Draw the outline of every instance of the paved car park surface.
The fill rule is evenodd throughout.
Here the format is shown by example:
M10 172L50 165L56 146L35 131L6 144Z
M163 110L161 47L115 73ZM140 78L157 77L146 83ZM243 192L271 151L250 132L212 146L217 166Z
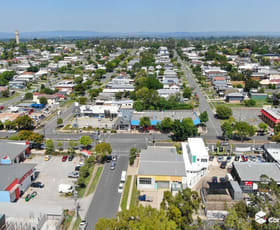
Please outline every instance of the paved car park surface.
M23 205L29 203L36 205L45 205L45 204L49 205L60 206L64 208L74 208L74 199L71 197L66 197L58 192L58 188L60 184L74 184L76 179L72 178L68 178L68 174L73 171L76 165L79 164L80 160L77 156L71 161L61 162L62 156L52 156L49 161L45 161L43 156L36 156L31 159L27 159L24 163L37 163L36 171L39 171L39 175L35 181L39 181L44 184L44 188L34 188L30 187L24 194L21 199L17 203ZM37 191L38 195L27 203L24 199L28 193L32 193L30 192Z
M237 121L245 121L249 123L251 125L256 125L256 127L259 123L263 122L259 116L261 114L260 112L260 108L232 108L233 116L236 120Z

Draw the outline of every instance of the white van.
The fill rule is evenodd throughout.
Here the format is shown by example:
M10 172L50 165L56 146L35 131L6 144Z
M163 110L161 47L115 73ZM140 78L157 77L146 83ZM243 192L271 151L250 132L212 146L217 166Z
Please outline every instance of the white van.
M123 183L125 183L126 179L126 171L122 171L121 178L120 182L121 181Z
M74 187L72 185L68 184L60 184L59 187L59 193L73 193L74 189Z

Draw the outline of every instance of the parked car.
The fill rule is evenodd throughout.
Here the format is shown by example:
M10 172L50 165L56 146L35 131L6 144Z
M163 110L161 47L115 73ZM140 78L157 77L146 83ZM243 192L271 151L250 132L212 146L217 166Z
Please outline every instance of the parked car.
M106 158L106 162L108 163L112 161L112 155L108 155Z
M4 108L4 106L0 106L0 110L3 110Z
M112 158L113 161L117 161L117 155L113 155Z
M70 178L78 178L79 176L79 172L77 171L75 171L68 174L69 179Z
M68 161L72 161L74 157L74 155L70 155L68 158Z
M65 154L62 158L62 162L65 162L67 160L68 156L66 155Z
M124 183L121 182L119 185L118 189L118 193L122 193L124 188Z
M80 222L79 226L79 230L85 230L87 226L87 222L84 220Z
M212 182L215 183L219 182L218 181L218 178L215 176L212 177Z
M221 169L225 169L227 164L227 162L225 161L223 161L220 166Z
M242 160L242 161L247 162L248 160L248 156L243 155L241 156Z
M79 171L81 167L82 166L78 165L75 167L75 171Z
M225 177L220 177L220 181L221 183L225 183L226 181Z
M45 161L49 161L51 158L51 156L50 155L46 155L44 159Z
M224 157L223 156L219 156L217 159L217 160L219 163L223 161L224 159Z
M229 143L227 142L223 142L222 141L221 146L229 146Z
M33 182L32 184L31 182L31 187L38 188L43 188L44 186L45 185L41 182Z
M230 162L232 158L231 156L228 156L226 159L227 162Z
M27 202L32 199L31 194L27 194L25 198L26 203Z
M214 156L212 155L209 156L209 161L213 161L214 160Z
M114 162L112 162L110 168L112 170L114 170L116 165L116 163Z
M234 159L235 161L239 161L240 160L240 156L238 155L236 155Z

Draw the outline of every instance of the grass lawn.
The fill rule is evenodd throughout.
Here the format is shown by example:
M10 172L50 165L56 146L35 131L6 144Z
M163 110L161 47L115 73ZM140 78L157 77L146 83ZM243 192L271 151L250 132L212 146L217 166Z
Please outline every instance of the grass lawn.
M97 170L93 180L90 186L88 193L85 195L87 196L95 191L95 189L99 181L99 179L101 175L103 170L103 166L99 166Z
M90 173L88 177L85 179L85 185L87 185L83 188L79 188L77 189L78 193L78 197L82 197L86 194L84 194L87 186L92 175L92 174L94 167L95 166L93 166L89 168L89 173Z
M73 230L78 230L79 229L79 225L81 221L81 217L79 216L78 216L73 227Z
M131 185L131 180L132 176L130 175L126 177L128 178L127 179L125 185L123 194L121 202L121 209L124 210L126 209L127 203L129 193L130 183Z
M132 194L130 204L130 209L134 207L137 207L139 202L138 197L140 194L140 193L137 189L137 187L136 182L137 178L135 175L134 179L133 184Z
M68 229L73 218L75 214L75 212L69 211L66 213L65 219L63 225L64 228L67 229Z
M16 92L11 96L9 97L1 97L0 99L0 103L5 102L14 98L20 95L20 93Z

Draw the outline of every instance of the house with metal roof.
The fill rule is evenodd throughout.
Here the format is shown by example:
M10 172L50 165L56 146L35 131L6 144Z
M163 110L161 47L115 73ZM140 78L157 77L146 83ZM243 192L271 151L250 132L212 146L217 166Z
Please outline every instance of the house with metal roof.
M137 180L137 186L138 190L149 190L168 189L172 191L177 191L182 189L186 187L186 172L183 157L181 154L178 154L175 147L148 147L148 149L141 151L138 171Z

